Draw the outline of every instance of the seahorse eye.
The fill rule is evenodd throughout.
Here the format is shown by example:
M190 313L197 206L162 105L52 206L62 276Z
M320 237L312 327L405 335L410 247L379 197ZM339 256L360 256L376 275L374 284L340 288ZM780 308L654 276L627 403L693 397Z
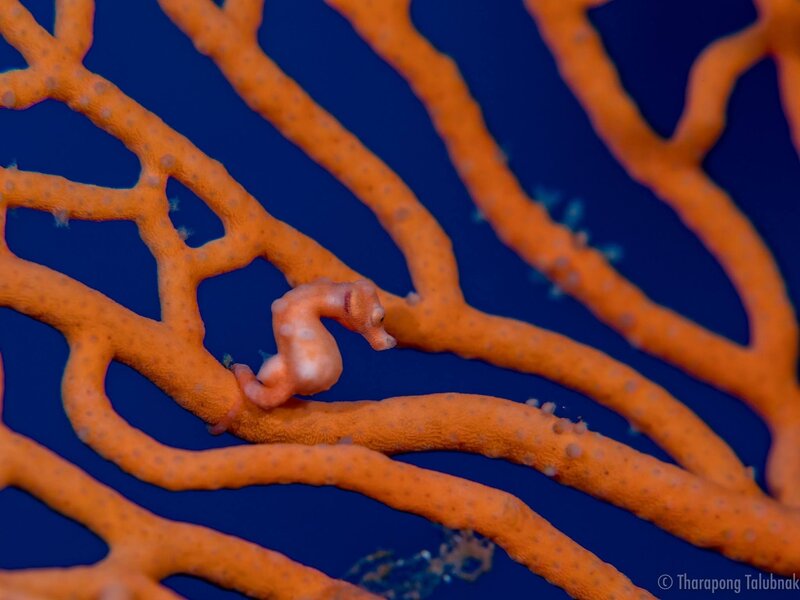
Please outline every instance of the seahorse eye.
M373 312L371 321L376 325L380 325L383 323L385 316L385 311L381 308L376 308Z

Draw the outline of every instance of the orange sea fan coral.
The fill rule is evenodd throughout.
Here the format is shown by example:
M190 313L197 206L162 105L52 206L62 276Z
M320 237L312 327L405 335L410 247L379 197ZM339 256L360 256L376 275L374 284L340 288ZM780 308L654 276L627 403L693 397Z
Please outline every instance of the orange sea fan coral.
M8 112L61 103L122 144L140 162L138 180L129 188L96 185L12 165L0 170L0 305L52 326L67 340L68 352L60 394L75 437L127 474L165 490L177 492L291 483L340 488L453 529L475 531L490 539L517 562L575 598L647 598L664 590L660 580L631 580L579 535L563 533L536 512L538 498L439 471L421 459L400 461L396 454L440 450L470 453L521 465L514 478L546 477L630 512L683 540L771 573L793 578L800 569L800 395L796 375L798 329L788 292L771 252L704 163L725 130L726 108L736 82L762 58L772 57L778 67L780 92L795 148L800 148L800 6L789 0L758 0L756 20L742 30L713 42L692 63L684 109L671 136L657 133L627 92L589 13L606 2L594 0L525 0L524 5L597 136L628 175L668 205L718 261L742 302L747 320L747 343L737 343L649 297L592 246L590 237L554 221L514 169L514 152L496 141L458 63L416 29L409 0L326 0L352 43L358 36L399 75L419 101L467 193L500 242L586 308L605 326L612 328L635 348L604 350L567 325L568 335L487 310L458 257L469 253L439 207L416 196L412 173L397 174L363 132L354 133L262 47L262 0L158 0L173 34L180 31L214 66L256 118L262 118L371 211L403 256L412 292L372 271L388 241L375 240L342 209L322 224L328 235L356 239L347 261L276 216L284 209L261 200L257 182L226 159L223 166L112 76L103 76L90 49L107 5L86 0L58 0L52 33L33 8L15 0L0 0L0 33L26 64L0 75L0 103ZM248 401L211 340L212 324L201 307L204 282L245 268L257 258L273 265L293 287L327 278L338 283L375 279L388 333L404 348L467 359L550 380L616 412L652 442L617 442L568 414L479 392L503 393L484 385L441 387L447 376L437 363L432 387L423 380L424 395L401 394L375 402L290 400L266 411ZM109 546L108 556L88 566L2 570L0 586L7 597L174 598L163 579L185 573L257 598L368 598L376 595L232 535L154 515L41 445L36 430L20 434L3 425L0 429L0 483L21 489L98 534ZM157 266L158 314L146 315L62 270L22 257L13 238L18 208L50 213L61 229L84 220L133 224ZM676 385L655 382L653 366L638 351L680 368L693 377L741 400L764 420L772 437L764 488L730 445L673 391ZM212 437L195 438L200 449L181 449L128 423L112 405L111 370L119 362L137 371L200 421L220 423L248 444L223 447ZM401 350L376 358L337 333L345 366L365 381L380 379L383 360L405 360ZM209 208L223 230L195 244L174 187ZM272 301L284 294L230 287L225 309L235 323L246 318L237 308L249 295ZM266 301L255 324L239 323L271 339ZM277 159L253 152L258 167L269 172ZM463 219L468 235L489 236L486 228ZM8 364L20 340L1 338ZM491 295L509 296L503 281ZM313 210L329 210L318 198Z

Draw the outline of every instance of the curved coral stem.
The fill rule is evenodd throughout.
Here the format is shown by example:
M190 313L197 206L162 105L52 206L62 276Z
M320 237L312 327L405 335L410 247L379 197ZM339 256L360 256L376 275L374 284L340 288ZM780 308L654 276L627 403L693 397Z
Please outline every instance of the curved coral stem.
M751 490L728 490L599 435L532 407L485 396L447 394L387 399L380 402L308 403L296 401L274 410L270 421L259 419L249 423L247 410L236 424L252 435L273 443L267 446L238 447L199 453L168 448L129 426L115 412L102 389L106 363L91 354L91 347L75 340L64 380L65 408L79 436L101 454L145 480L170 489L204 489L270 483L300 482L313 485L335 485L365 494L391 506L426 516L453 528L469 528L481 531L512 553L517 542L503 541L494 525L486 526L473 512L475 506L493 497L488 489L442 475L442 485L470 499L452 515L445 500L449 493L439 489L427 471L406 471L406 465L384 460L351 445L333 445L343 439L386 453L441 449L474 452L531 466L563 483L620 506L697 545L719 548L726 555L776 572L790 573L800 565L800 550L793 533L800 530L798 514ZM362 462L371 475L360 477L346 467L349 457ZM427 490L412 502L413 490L404 488L410 479L414 488ZM407 427L398 431L397 422L407 423Z
M26 595L96 599L111 585L120 585L129 592L149 598L175 598L173 594L156 583L175 573L190 573L220 585L263 597L288 599L307 594L320 598L359 598L365 600L376 597L348 584L330 579L321 573L293 562L283 556L242 540L200 526L163 519L132 503L39 444L4 427L0 427L0 484L19 488L33 495L64 515L83 524L106 541L111 549L108 557L94 566L54 570L0 571L0 587ZM3 371L0 367L0 399L3 393Z
M453 60L436 50L412 25L407 0L374 3L364 0L328 0L372 47L404 77L425 106L439 134L445 142L452 161L483 215L506 244L636 345L743 399L765 419L778 442L779 457L770 460L770 484L773 492L790 504L800 502L800 453L783 440L796 440L800 422L800 399L794 373L797 356L797 324L774 260L754 229L729 198L703 171L700 162L724 129L724 108L736 79L767 52L768 28L760 22L740 33L715 43L701 55L693 67L686 109L672 141L662 140L653 132L623 88L599 38L586 17L587 3L568 0L530 0L526 1L567 82L591 118L594 128L633 178L645 184L674 209L716 257L733 282L748 312L752 341L746 349L651 301L634 285L614 270L599 252L577 242L573 233L554 223L544 209L528 197L507 166Z

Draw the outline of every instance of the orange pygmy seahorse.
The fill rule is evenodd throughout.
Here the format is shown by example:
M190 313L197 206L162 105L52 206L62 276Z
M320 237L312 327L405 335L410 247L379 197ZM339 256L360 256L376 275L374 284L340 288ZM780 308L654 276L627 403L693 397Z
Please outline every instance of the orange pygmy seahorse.
M264 362L256 376L247 364L233 364L231 368L239 383L243 397L266 410L281 405L294 395L311 395L330 389L338 380L342 372L342 358L335 340L319 320L323 317L332 318L348 329L362 335L375 350L391 349L397 342L383 327L385 312L379 300L376 287L370 282L361 280L350 283L336 283L323 279L296 287L271 304L273 329L278 351ZM241 396L225 417L209 429L211 433L218 434L226 431L241 409Z

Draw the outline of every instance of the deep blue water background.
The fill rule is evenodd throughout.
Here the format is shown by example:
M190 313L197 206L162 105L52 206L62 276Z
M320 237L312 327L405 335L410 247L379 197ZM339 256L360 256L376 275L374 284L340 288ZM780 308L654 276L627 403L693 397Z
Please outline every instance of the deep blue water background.
M618 268L654 299L735 340L745 343L748 331L742 307L721 269L667 207L626 176L591 130L588 121L564 84L520 0L415 0L413 19L436 46L456 59L512 169L526 188L543 187L563 195L556 217L570 199L581 198L592 243L621 245L625 251ZM766 428L739 402L639 353L568 297L557 299L479 220L423 110L402 80L364 45L341 17L317 0L269 0L259 38L277 63L405 179L452 237L467 299L482 310L535 322L597 347L659 382L698 412L762 475L768 443ZM324 244L355 268L393 292L405 294L411 285L401 256L369 212L336 181L242 104L218 72L162 14L154 1L99 0L94 43L85 62L223 164L272 213ZM59 332L7 309L0 309L0 345L8 372L4 420L160 516L200 523L265 545L338 577L361 557L383 547L407 555L439 545L439 532L427 522L348 492L299 486L270 486L232 491L172 493L144 484L100 458L75 437L60 405L59 384L68 349ZM681 592L660 593L655 582L661 573L709 577L740 577L757 571L691 546L615 508L558 485L528 469L481 457L449 453L420 453L401 460L476 480L514 493L573 538L653 592L670 599ZM708 170L752 220L774 252L793 298L800 297L800 273L794 264L800 248L796 233L800 171L779 103L774 64L763 61L741 80L731 101L729 129L707 160ZM679 117L689 66L705 44L754 20L753 6L745 0L617 0L591 14L625 83L656 130L668 135ZM359 339L336 328L346 368L340 383L322 398L332 400L377 399L394 395L448 391L487 393L522 402L532 396L557 402L560 415L586 418L592 427L641 450L662 455L649 441L630 432L626 422L582 397L540 379L445 355L429 355L406 350L375 354ZM159 315L155 264L131 223L72 223L57 229L52 215L17 209L7 222L8 244L21 256L69 274L145 316ZM102 185L131 186L138 176L138 160L119 143L61 104L47 101L24 112L0 111L0 163ZM266 307L289 288L270 264L258 263L204 283L198 290L210 352L259 364L258 350L274 351ZM18 490L0 492L0 568L86 564L101 559L107 550L102 540ZM115 406L127 420L164 442L192 449L236 443L230 436L210 437L202 424L128 367L112 365L106 386ZM455 583L439 589L434 598L563 598L567 596L497 551L495 568L474 584ZM173 221L192 230L195 246L222 233L218 220L187 190L173 181L168 191L182 201ZM185 577L172 577L167 584L192 599L239 597ZM26 2L42 24L52 24L52 1ZM1 45L0 68L23 66L18 53Z

